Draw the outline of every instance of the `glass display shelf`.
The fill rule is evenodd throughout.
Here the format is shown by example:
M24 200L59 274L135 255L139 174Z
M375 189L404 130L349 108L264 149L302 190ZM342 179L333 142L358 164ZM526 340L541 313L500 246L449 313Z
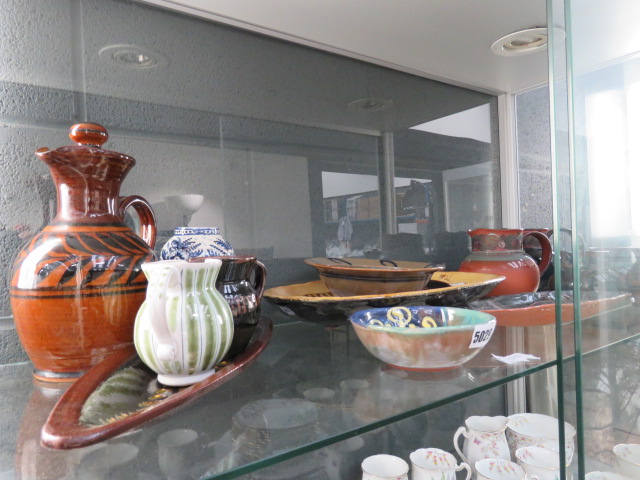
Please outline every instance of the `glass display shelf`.
M2 419L4 433L0 472L15 472L15 478L85 478L99 470L108 478L177 478L170 472L177 467L184 478L236 478L335 444L472 396L515 380L555 366L555 326L529 327L498 327L491 340L476 357L459 369L437 372L408 372L388 367L366 351L349 325L327 328L304 322L283 322L277 317L271 342L259 358L237 377L201 398L137 429L96 445L64 451L46 449L39 444L40 429L65 386L32 381L31 365L27 363L3 366L0 375L0 398L5 409ZM593 343L584 342L583 349L597 355L607 347L625 344L640 333L637 307L626 307L583 321L582 330L606 331L608 335L592 335ZM513 353L510 338L516 331L524 340L525 352L541 357L534 362L508 366L495 359L492 354L503 356ZM139 476L115 477L123 469ZM571 361L571 351L567 345L567 361ZM562 329L572 329L572 323L566 323Z
M568 377L565 386L565 419L574 425L578 425L576 414L576 390L580 390L583 429L576 441L583 445L585 472L600 471L615 471L616 463L613 447L619 444L640 444L640 402L638 402L638 373L640 369L640 341L637 336L625 341L621 341L607 347L592 351L582 356L582 366L583 372L581 384L578 389L574 378Z

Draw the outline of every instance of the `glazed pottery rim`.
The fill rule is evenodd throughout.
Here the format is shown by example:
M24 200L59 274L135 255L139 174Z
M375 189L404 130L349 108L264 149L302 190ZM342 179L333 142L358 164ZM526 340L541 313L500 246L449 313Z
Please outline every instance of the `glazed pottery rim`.
M625 443L623 444L618 444L613 447L613 451L617 459L624 461L628 463L636 466L640 466L640 457L637 461L631 460L626 457L622 457L618 452L621 448L627 448L634 451L634 453L640 453L640 444Z
M477 415L473 415L464 420L465 426L468 428L481 433L500 433L505 432L508 426L508 417L504 416L499 416ZM503 427L499 429L495 430L483 430L479 428L474 428L469 425L469 421L477 419L488 418L495 418L497 417L502 417L505 419Z
M615 472L601 471L593 471L586 474L585 479L588 480L633 480L628 477Z
M363 460L360 464L360 469L365 473L374 477L379 478L379 476L373 473L365 471L364 464L366 461L375 457L387 457L395 461L399 460L405 464L401 467L407 469L403 471L404 472L397 474L392 475L399 478L409 473L409 465L405 459L386 453L377 453L379 454L369 456Z
M482 227L480 228L470 229L467 233L471 235L484 234L479 232L494 233L498 235L510 232L518 234L518 233L523 234L527 230L532 230L530 229L508 228L488 228Z
M482 461L483 466L484 465L492 461L494 461L502 464L506 464L515 468L519 469L519 471L515 473L519 476L521 472L523 476L521 479L522 480L526 479L526 473L522 466L511 460L506 459L502 458L482 458L474 463L473 467L479 474L484 476L484 473L480 472L477 467Z
M175 227L174 230L174 235L220 235L220 227Z
M223 261L231 261L242 262L254 260L258 260L257 259L256 255L244 254L234 254L230 255L219 255L213 256L195 257L191 257L186 260L191 263L201 263L213 260L215 259Z
M559 436L547 436L534 435L517 430L515 429L518 427L512 424L511 420L515 418L525 416L529 417L534 416L552 420L559 424L559 419L548 415L536 413L519 413L508 416L509 420L507 427L507 432L511 431L516 434L533 439L548 440L559 440ZM565 421L565 431L569 431L569 435L565 435L566 442L572 439L576 436L576 430L569 422ZM557 427L555 431L557 435Z
M459 466L457 461L454 455L449 452L433 447L428 448L421 448L411 452L409 456L412 463L413 464L423 470L426 470L438 472L442 472L450 470ZM445 457L449 464L442 468L429 468L418 464L414 459L415 458L422 455L428 451L435 451ZM422 460L421 456L418 460Z
M301 398L267 398L263 399L259 399L244 405L234 415L232 419L237 425L246 428L257 430L265 430L280 431L306 427L316 422L318 410L316 405L312 402ZM269 424L265 415L268 412L272 414L276 413L287 412L289 417L285 416L285 420L290 423L273 423ZM254 415L254 411L261 408L262 413L258 416Z
M460 273L469 276L478 276L478 280L463 283L449 284L444 287L429 289L418 290L411 292L405 292L382 294L372 294L362 295L340 296L335 295L325 296L292 295L274 294L273 290L309 285L314 286L322 281L318 280L296 284L277 286L265 290L265 297L269 299L291 302L314 303L330 303L362 300L363 301L381 299L398 298L402 298L410 296L427 296L443 292L449 292L466 288L488 285L495 283L494 288L507 278L501 275L473 272L435 272L435 274L442 273ZM330 290L323 284L327 291Z
M469 318L477 320L472 323L450 326L422 327L393 326L381 325L366 325L360 322L360 318L370 312L388 312L393 309L399 307L390 307L372 308L360 310L349 316L349 321L354 327L358 327L372 331L415 336L419 336L427 334L443 334L449 332L459 332L474 329L479 326L492 325L495 327L497 321L493 315L478 311L455 307L439 306L410 306L402 308L415 309L446 310L466 316L471 315Z
M403 459L394 455L388 454L376 454L368 457L363 460L360 465L362 471L368 475L373 476L377 478L379 477L373 473L366 471L364 465L366 461L374 457L386 457L391 458L395 461L396 459L401 461L404 463L403 470L406 466L406 470L402 471L404 472L396 475L400 477L409 473L410 467L408 463Z
M531 445L518 448L515 453L516 458L521 462L527 465L535 468L544 470L549 471L555 471L560 469L560 453L555 451L548 448ZM540 465L539 463L533 463L525 458L521 458L525 455L525 451L529 451L534 450L538 451L543 450L545 455L548 452L557 455L558 463L557 467L547 466Z
M359 276L370 276L379 275L383 272L391 274L401 273L419 275L424 275L444 270L445 265L420 262L397 260L384 260L353 258L335 258L335 260L346 261L355 260L365 262L371 262L372 265L354 265L323 263L333 260L335 257L314 257L312 258L306 258L304 262L322 272L323 270L337 274L350 272L351 274ZM381 262L383 261L396 264L396 265L373 264L375 262Z

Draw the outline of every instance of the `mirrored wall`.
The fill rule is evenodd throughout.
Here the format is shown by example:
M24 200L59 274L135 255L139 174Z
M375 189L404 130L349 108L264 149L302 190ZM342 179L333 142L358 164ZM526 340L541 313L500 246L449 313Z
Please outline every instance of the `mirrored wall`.
M33 155L36 148L69 145L68 127L82 120L105 125L110 137L104 148L132 155L138 162L124 182L121 193L143 195L152 205L158 221L158 249L172 234L178 226L217 226L238 253L255 253L268 267L268 287L316 279L315 271L303 263L304 257L345 256L444 262L455 270L469 249L468 228L501 226L496 101L495 97L270 38L138 2L119 0L4 0L0 5L0 157L0 315L10 322L8 283L12 262L20 246L56 216L56 192L47 167ZM196 205L185 202L188 195L199 195Z

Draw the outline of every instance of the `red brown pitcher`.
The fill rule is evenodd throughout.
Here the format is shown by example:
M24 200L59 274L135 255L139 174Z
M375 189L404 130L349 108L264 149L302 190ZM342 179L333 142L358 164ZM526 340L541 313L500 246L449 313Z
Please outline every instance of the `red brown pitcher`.
M68 135L77 144L56 149L40 148L35 154L48 165L57 189L57 216L22 249L15 261L11 284L11 304L19 337L35 368L34 375L45 380L60 381L73 380L113 351L133 343L133 325L137 311L145 297L147 282L141 268L142 263L152 260L156 234L155 220L151 207L139 196L119 197L120 187L126 175L136 162L132 157L100 148L108 138L106 128L96 124L75 124ZM132 206L140 218L142 239L124 223L124 211Z
M459 266L459 271L486 273L504 276L505 280L492 290L488 296L496 296L537 291L539 285L541 273L545 271L552 259L552 249L550 241L544 233L531 230L525 231L521 229L477 229L469 232L472 242L472 251ZM529 236L535 236L541 245L542 253L539 265L528 255L523 250L523 239Z

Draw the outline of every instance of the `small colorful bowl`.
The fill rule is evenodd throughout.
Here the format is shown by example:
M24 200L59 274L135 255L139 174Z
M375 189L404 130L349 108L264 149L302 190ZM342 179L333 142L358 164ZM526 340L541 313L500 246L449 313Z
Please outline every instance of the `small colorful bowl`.
M350 316L350 321L358 337L369 352L377 358L394 367L411 371L433 371L453 369L472 359L490 340L496 325L495 317L483 312L451 307L413 306L369 309L360 311Z
M424 289L434 273L444 269L444 265L428 264L420 262L398 261L382 259L330 258L308 258L304 262L316 268L321 279L332 293L337 296L353 296L387 294L419 291Z

